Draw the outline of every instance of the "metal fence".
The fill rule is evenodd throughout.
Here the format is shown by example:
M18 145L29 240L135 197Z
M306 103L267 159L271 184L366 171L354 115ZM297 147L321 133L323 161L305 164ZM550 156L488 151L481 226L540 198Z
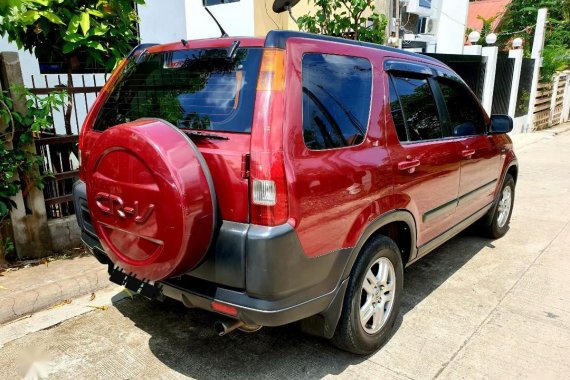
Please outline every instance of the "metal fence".
M29 91L39 96L46 95L52 92L65 90L73 99L71 125L66 127L64 123L64 110L51 110L51 114L54 120L54 126L42 133L40 138L35 140L36 149L43 159L43 164L40 170L41 174L46 175L44 193L47 214L49 219L61 218L74 214L72 199L72 186L79 176L78 134L85 117L108 76L90 74L74 76L74 87L70 89L62 82L62 75L52 76L43 75L43 79L32 76L31 81L32 85Z
M59 74L41 74L39 75L31 75L26 82L29 91L39 96L46 95L54 91L65 91L71 94L73 101L71 124L69 128L65 128L64 116L65 110L56 111L52 109L52 116L54 120L54 126L52 130L45 132L55 135L65 135L78 134L85 118L98 93L108 78L108 74L73 74L73 85L71 89L67 90L67 75Z
M517 99L515 111L515 117L523 116L528 114L529 110L529 106L530 96L533 80L535 60L528 58L524 58L522 62L519 84L517 95Z
M427 55L437 59L448 65L452 69L459 75L478 97L481 101L483 94L484 81L486 69L487 57L478 55L467 55L445 54L440 54L428 53Z
M494 84L492 107L491 114L508 114L511 89L514 71L515 60L506 56L499 56L497 60L496 72Z
M39 172L45 175L49 175L45 179L44 196L48 218L53 219L68 216L74 214L74 209L72 201L72 186L79 176L79 169L78 150L77 146L78 138L77 134L68 136L46 137L35 140L36 150L43 158L43 165Z

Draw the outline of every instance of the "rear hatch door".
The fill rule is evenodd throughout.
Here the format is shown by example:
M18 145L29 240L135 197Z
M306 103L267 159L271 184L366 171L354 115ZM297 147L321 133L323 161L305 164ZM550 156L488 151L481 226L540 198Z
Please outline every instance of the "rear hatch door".
M261 47L239 47L239 42L228 40L227 47L199 47L193 48L191 44L183 48L172 50L150 49L128 63L120 79L103 105L95 122L94 130L103 131L113 126L143 118L155 118L164 119L188 134L204 156L212 175L222 220L249 222L249 186L247 176L251 130L257 80L262 51ZM231 49L237 44L237 49Z

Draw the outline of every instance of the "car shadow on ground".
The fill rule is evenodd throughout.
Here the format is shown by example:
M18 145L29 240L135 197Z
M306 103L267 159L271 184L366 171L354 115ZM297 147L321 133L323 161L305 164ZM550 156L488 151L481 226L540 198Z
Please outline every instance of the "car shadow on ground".
M264 328L256 333L248 334L238 331L223 337L216 336L213 326L219 316L196 309L187 309L180 303L173 301L162 303L149 301L141 297L119 301L114 306L126 317L132 320L136 326L150 335L149 346L154 355L169 368L183 375L201 379L217 379L230 377L235 379L264 378L316 378L343 373L349 366L360 364L365 359L336 349L325 340L302 334L297 324L274 328ZM484 247L493 247L491 240L480 238L470 231L466 231L407 269L405 273L404 297L401 312L394 329L395 335L403 321L403 316L436 289L466 263Z

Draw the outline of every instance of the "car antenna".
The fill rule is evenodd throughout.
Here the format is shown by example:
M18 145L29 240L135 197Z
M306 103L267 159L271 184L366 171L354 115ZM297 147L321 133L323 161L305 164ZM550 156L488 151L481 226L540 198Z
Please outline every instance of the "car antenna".
M221 33L221 37L229 37L229 36L218 21L208 8L205 5L204 8L214 21L218 27Z
M188 41L184 39L181 39L181 43L182 43L185 48L186 46Z

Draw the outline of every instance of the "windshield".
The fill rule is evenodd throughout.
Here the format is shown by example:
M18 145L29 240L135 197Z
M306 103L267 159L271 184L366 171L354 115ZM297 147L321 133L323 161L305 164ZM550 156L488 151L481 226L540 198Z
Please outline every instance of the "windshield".
M99 113L94 129L102 132L110 127L142 118L161 118L180 128L236 132L250 132L251 128L256 85L262 49L257 48L237 49L235 58L227 58L227 49L202 49L171 51L156 53L144 53L127 65L117 85L112 91Z

